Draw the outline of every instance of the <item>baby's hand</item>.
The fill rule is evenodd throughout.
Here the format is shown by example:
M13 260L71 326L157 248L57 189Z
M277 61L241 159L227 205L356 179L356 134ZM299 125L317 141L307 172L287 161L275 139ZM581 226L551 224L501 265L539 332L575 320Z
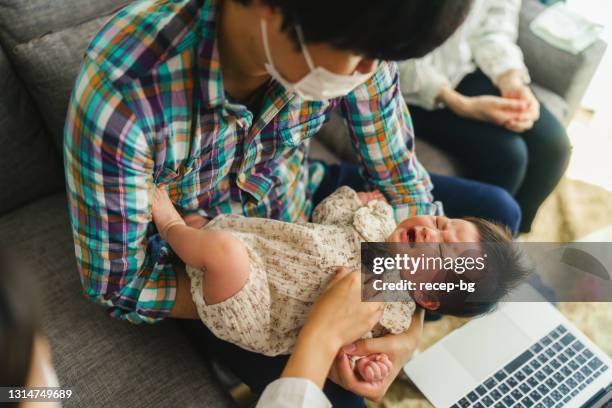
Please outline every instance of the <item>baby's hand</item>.
M391 361L386 354L372 354L361 358L355 363L355 368L364 381L372 383L379 381L381 381L392 371L393 365Z
M196 213L192 213L184 216L183 218L186 224L187 225L193 228L199 229L201 228L209 222L209 219L200 215Z
M386 202L386 200L383 194L378 190L373 190L375 191L367 192L358 192L357 195L363 205L367 205L369 202L374 201L382 201Z
M162 237L162 239L166 229L175 224L184 223L180 215L177 211L169 197L167 191L163 188L156 186L154 190L152 208L152 216L158 231Z

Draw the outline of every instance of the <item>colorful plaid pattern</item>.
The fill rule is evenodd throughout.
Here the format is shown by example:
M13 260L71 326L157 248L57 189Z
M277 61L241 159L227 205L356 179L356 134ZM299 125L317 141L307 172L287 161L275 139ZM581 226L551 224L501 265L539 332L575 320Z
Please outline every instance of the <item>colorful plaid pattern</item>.
M407 108L400 94L396 64L384 62L370 80L346 97L328 102L307 102L285 91L280 84L272 82L266 92L259 116L255 118L244 106L230 102L224 94L215 33L215 2L198 0L149 0L138 2L122 10L106 24L89 46L71 100L65 132L65 167L76 256L85 293L93 300L106 306L112 316L134 322L155 322L166 317L172 307L176 292L176 276L171 263L173 255L166 243L160 240L151 221L151 200L153 185L166 184L172 199L183 213L196 211L207 217L229 212L288 221L306 220L311 212L311 196L322 179L324 169L319 163L308 162L309 139L322 125L332 109L339 106L348 124L354 145L360 154L365 176L387 196L400 220L411 214L434 212L429 177L414 157L412 126Z

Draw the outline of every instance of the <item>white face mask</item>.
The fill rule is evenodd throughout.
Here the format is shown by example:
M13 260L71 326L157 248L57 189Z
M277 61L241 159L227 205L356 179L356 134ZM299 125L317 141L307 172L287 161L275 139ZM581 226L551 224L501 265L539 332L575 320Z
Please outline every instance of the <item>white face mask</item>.
M296 30L302 53L310 70L303 78L298 81L293 83L285 79L276 69L273 64L271 53L268 41L266 21L261 19L261 27L263 44L267 62L265 65L266 71L289 91L295 93L305 100L327 100L347 95L354 89L366 81L371 77L375 70L366 74L354 73L351 75L342 75L334 73L320 66L315 67L311 57L304 42L302 32L300 27L296 25Z

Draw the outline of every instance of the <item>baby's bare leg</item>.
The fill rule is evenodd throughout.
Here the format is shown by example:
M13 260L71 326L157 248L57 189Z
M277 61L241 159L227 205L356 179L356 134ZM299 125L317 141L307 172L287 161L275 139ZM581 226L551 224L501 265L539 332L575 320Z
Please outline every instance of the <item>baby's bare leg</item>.
M249 257L245 247L240 241L230 234L220 230L194 228L184 224L165 191L161 189L156 189L153 207L153 218L162 236L181 260L187 265L204 270L203 297L207 304L218 303L236 294L245 284L250 272Z
M203 297L207 304L212 304L219 303L233 296L241 290L245 285L251 271L249 255L243 243L232 235L226 232L218 230L210 230L211 234L207 239L212 239L214 243L205 264L204 268Z
M219 230L205 230L192 228L185 225L177 225L170 228L167 233L167 241L175 252L186 264L204 271L203 290L203 298L207 304L213 304L221 302L234 295L244 287L250 272L250 260L246 249L242 243L229 233Z
M391 371L392 367L392 363L386 354L372 354L361 358L355 363L355 370L357 371L364 381L371 382L382 381Z

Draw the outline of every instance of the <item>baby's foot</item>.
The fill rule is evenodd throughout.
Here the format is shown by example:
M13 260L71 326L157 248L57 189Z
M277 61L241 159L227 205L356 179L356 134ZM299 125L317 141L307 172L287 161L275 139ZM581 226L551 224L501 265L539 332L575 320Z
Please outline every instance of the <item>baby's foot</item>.
M171 226L179 224L184 224L183 220L170 199L166 190L160 187L155 187L153 197L152 213L153 219L160 235L165 239L165 233Z
M392 363L386 354L372 354L361 358L355 363L355 368L363 380L369 382L374 382L383 380L390 373L393 366Z
M357 195L363 205L367 205L369 202L374 201L383 201L387 202L383 194L378 190L373 190L375 191L367 192L358 192Z

